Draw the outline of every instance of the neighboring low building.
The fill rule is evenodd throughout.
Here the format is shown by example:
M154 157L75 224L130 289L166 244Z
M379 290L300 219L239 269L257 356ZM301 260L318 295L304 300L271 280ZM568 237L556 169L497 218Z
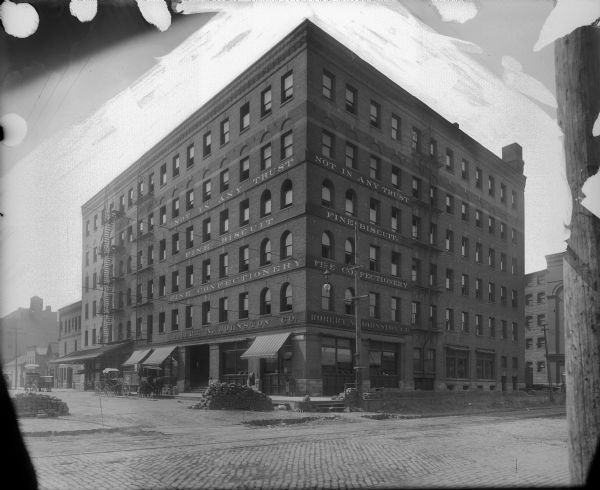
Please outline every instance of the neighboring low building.
M43 299L37 296L30 298L30 308L20 308L0 319L0 341L1 345L0 354L3 361L14 359L26 353L31 346L45 346L57 340L58 323L58 313L51 311L51 306L43 307Z
M59 343L59 355L64 356L78 351L80 347L81 327L81 308L82 302L80 300L59 309L59 331L58 335ZM83 364L75 364L57 363L55 381L55 386L62 388L70 388L83 389Z
M10 388L23 388L25 385L25 372L35 372L42 376L55 376L55 368L51 361L58 357L57 352L57 343L53 342L43 347L31 346L27 350L23 355L17 357L16 362L14 358L5 362L3 366L3 372ZM16 374L16 383L15 380L15 372Z
M526 367L525 377L527 386L537 386L560 385L564 382L565 362L564 334L563 260L564 252L546 256L547 268L543 270L531 273L526 275L525 296L525 357Z

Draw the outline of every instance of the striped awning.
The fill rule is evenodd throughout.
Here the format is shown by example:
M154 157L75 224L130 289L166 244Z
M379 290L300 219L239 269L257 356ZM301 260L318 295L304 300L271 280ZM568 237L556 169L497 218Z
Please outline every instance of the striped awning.
M130 366L141 363L145 359L149 356L153 349L140 349L142 350L137 350L133 352L129 358L121 366Z
M148 358L142 362L142 366L161 366L164 361L173 353L177 346L165 346L156 348Z
M72 363L81 363L81 361L95 359L114 352L119 349L132 346L130 341L120 343L104 345L100 347L75 351L62 357L47 362L53 364Z
M282 333L266 335L256 337L252 344L241 356L241 358L259 357L260 358L276 358L279 350L287 340L290 334L289 332L285 333Z

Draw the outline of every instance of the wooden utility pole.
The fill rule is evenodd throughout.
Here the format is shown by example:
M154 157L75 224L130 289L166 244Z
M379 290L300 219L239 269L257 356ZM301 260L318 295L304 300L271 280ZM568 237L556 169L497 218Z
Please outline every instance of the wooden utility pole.
M572 485L581 485L585 483L600 439L600 219L579 204L582 197L581 189L586 180L597 172L600 161L600 137L593 137L592 132L593 125L600 112L600 28L594 26L581 27L555 42L556 87L558 107L558 120L564 134L564 145L567 179L571 191L572 203L571 232L563 264L565 301L565 339L568 429L569 433L569 466ZM548 189L548 200L553 190Z

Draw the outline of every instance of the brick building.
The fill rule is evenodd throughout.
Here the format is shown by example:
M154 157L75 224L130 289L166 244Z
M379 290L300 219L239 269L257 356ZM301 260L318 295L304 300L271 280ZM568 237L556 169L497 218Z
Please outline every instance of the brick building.
M354 307L358 307L362 333L361 355L365 388L382 386L403 389L512 389L523 383L523 236L523 201L525 181L521 149L517 143L502 148L502 160L489 151L307 20L83 206L83 247L82 348L93 351L95 376L109 351L118 363L133 352L141 359L155 349L144 363L176 369L179 389L189 390L215 379L245 381L252 372L266 393L282 392L291 375L297 393L334 394L353 381ZM359 259L359 291L355 291L352 266ZM346 301L365 294L363 301ZM329 271L327 288L323 272Z
M526 383L530 386L546 386L550 383L554 386L559 386L564 382L565 362L564 299L563 286L563 252L546 256L547 268L543 270L527 274L525 278L525 351Z
M59 309L59 324L58 347L60 358L76 352L81 348L81 320L82 302L78 301ZM55 386L62 388L81 388L83 380L81 372L84 366L80 364L58 363L56 367Z
M49 343L57 341L57 312L51 310L51 306L44 307L42 298L35 296L30 299L30 308L19 308L0 319L0 328L1 356L4 361L26 354L30 347L37 346L47 347Z

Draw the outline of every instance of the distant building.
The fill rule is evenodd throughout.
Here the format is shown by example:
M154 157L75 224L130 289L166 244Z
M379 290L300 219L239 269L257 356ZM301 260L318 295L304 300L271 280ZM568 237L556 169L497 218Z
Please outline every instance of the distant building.
M30 347L37 346L47 347L49 343L58 341L58 313L51 311L51 306L43 307L43 299L37 296L31 298L29 308L20 308L0 319L0 337L2 362L25 354Z
M81 347L81 308L82 302L80 300L59 309L59 327L58 336L59 354L61 357L78 351ZM64 388L82 388L83 381L81 372L83 369L83 365L75 364L62 364L56 363L55 387Z
M564 320L563 265L564 252L546 256L547 268L543 270L531 273L526 275L525 296L525 342L526 382L527 386L548 386L549 382L555 386L562 384L565 369Z
M25 384L25 372L35 372L42 376L55 376L55 368L51 361L58 357L57 350L59 345L55 342L51 342L44 346L30 346L25 353L16 359L9 359L3 363L3 370L7 383L10 388L23 388ZM15 374L16 376L16 385L15 382Z

